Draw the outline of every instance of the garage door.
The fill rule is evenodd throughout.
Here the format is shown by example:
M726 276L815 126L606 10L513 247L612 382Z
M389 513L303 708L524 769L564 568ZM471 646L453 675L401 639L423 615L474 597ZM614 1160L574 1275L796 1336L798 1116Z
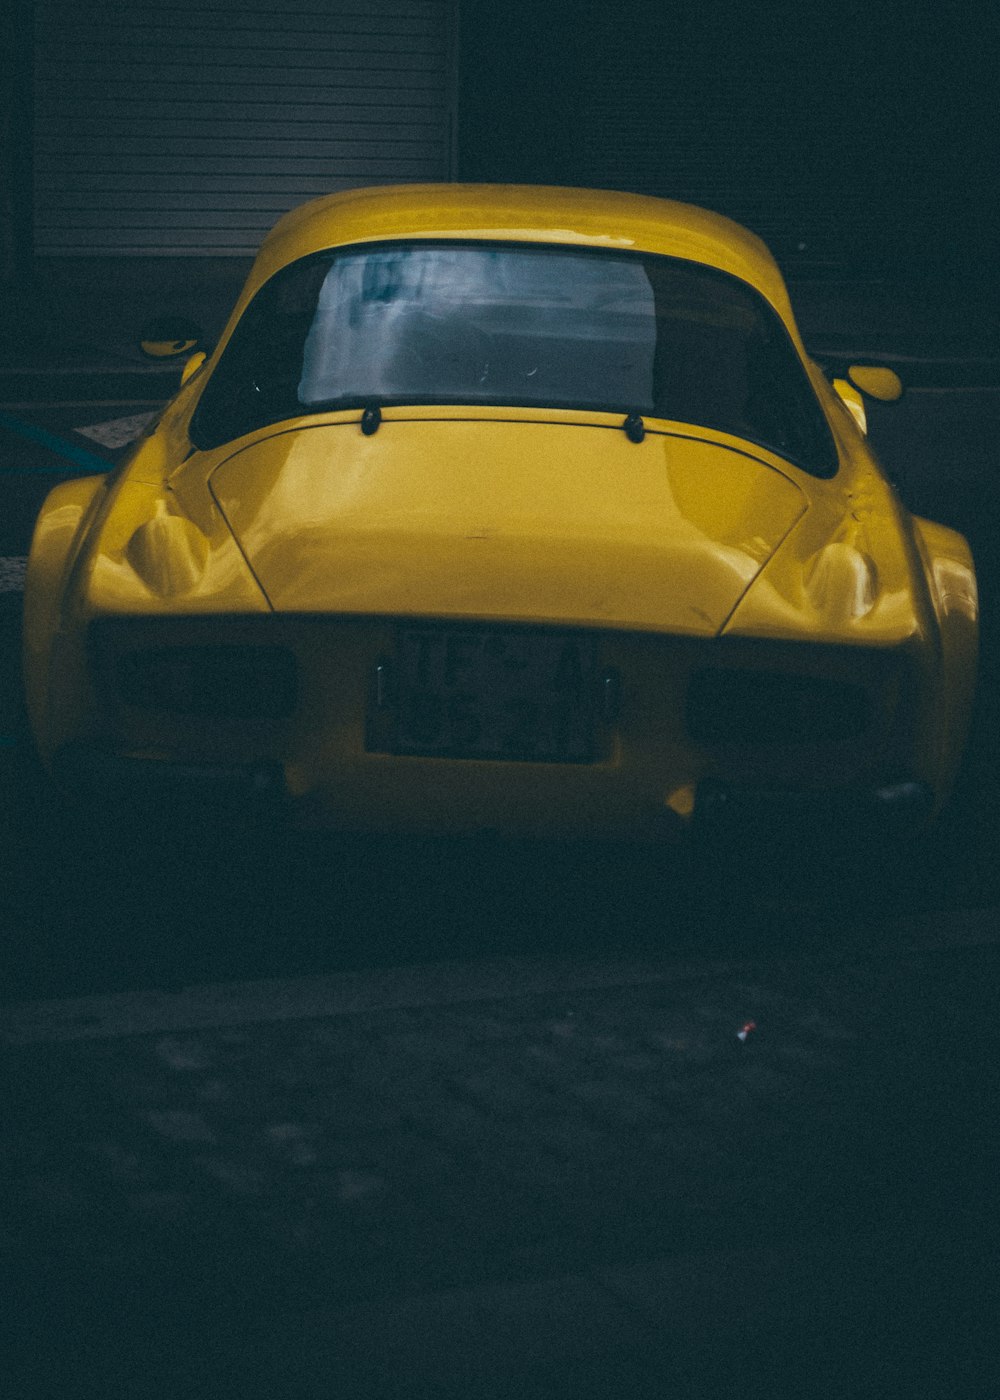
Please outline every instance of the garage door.
M455 6L453 0L294 0L286 7L264 0L36 0L35 77L35 251L44 255L248 255L281 213L315 195L365 184L451 178L453 171Z

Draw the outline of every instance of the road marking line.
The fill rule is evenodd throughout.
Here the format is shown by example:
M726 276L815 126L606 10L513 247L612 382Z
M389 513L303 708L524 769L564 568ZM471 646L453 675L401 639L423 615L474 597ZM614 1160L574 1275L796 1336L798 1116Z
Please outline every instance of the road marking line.
M789 957L783 954L738 960L669 962L638 958L536 959L516 957L481 963L454 961L280 979L198 985L175 992L148 991L94 995L0 1007L0 1042L11 1046L123 1037L261 1023L370 1014L389 1010L427 1008L539 995L571 996L574 992L643 986L722 976L765 975L769 965L843 966L845 947L837 945L825 956ZM938 913L884 924L890 940L881 950L876 942L846 950L850 958L862 962L998 944L1000 940L1000 910L989 908Z
M7 413L0 412L0 428L5 428L19 436L43 446L68 460L93 472L107 473L114 466L110 461L77 446L68 440ZM49 468L11 468L4 466L0 471L4 472L32 470L53 470Z

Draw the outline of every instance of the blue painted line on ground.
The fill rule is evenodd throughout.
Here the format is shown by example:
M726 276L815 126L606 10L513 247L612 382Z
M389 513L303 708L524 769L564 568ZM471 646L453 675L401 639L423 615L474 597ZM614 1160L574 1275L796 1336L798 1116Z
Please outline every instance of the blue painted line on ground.
M0 428L5 428L17 435L51 450L65 459L92 472L106 473L113 468L113 463L88 451L65 439L42 428L0 411ZM36 472L65 474L65 469L53 467L13 467L1 466L0 472Z

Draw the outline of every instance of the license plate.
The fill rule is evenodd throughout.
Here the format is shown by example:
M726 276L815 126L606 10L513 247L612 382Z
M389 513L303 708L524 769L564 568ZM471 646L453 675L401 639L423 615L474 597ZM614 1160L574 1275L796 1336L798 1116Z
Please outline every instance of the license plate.
M518 629L416 625L401 627L384 703L391 716L392 750L398 754L519 761L579 763L593 760L596 639L584 633Z

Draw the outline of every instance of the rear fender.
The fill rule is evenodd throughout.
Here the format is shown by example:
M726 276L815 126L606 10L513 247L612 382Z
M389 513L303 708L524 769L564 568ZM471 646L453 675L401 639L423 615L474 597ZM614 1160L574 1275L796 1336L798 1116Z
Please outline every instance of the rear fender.
M953 782L968 733L975 691L978 660L978 595L973 558L967 540L958 532L929 520L913 517L914 532L924 565L940 638L941 654L940 710L939 715L940 755L946 787Z
M23 632L23 668L26 705L36 739L43 754L47 751L50 725L49 700L52 655L59 631L64 599L74 563L90 527L106 495L107 476L95 475L68 481L57 486L46 498L35 525L26 573ZM60 677L61 686L71 682L72 677Z

